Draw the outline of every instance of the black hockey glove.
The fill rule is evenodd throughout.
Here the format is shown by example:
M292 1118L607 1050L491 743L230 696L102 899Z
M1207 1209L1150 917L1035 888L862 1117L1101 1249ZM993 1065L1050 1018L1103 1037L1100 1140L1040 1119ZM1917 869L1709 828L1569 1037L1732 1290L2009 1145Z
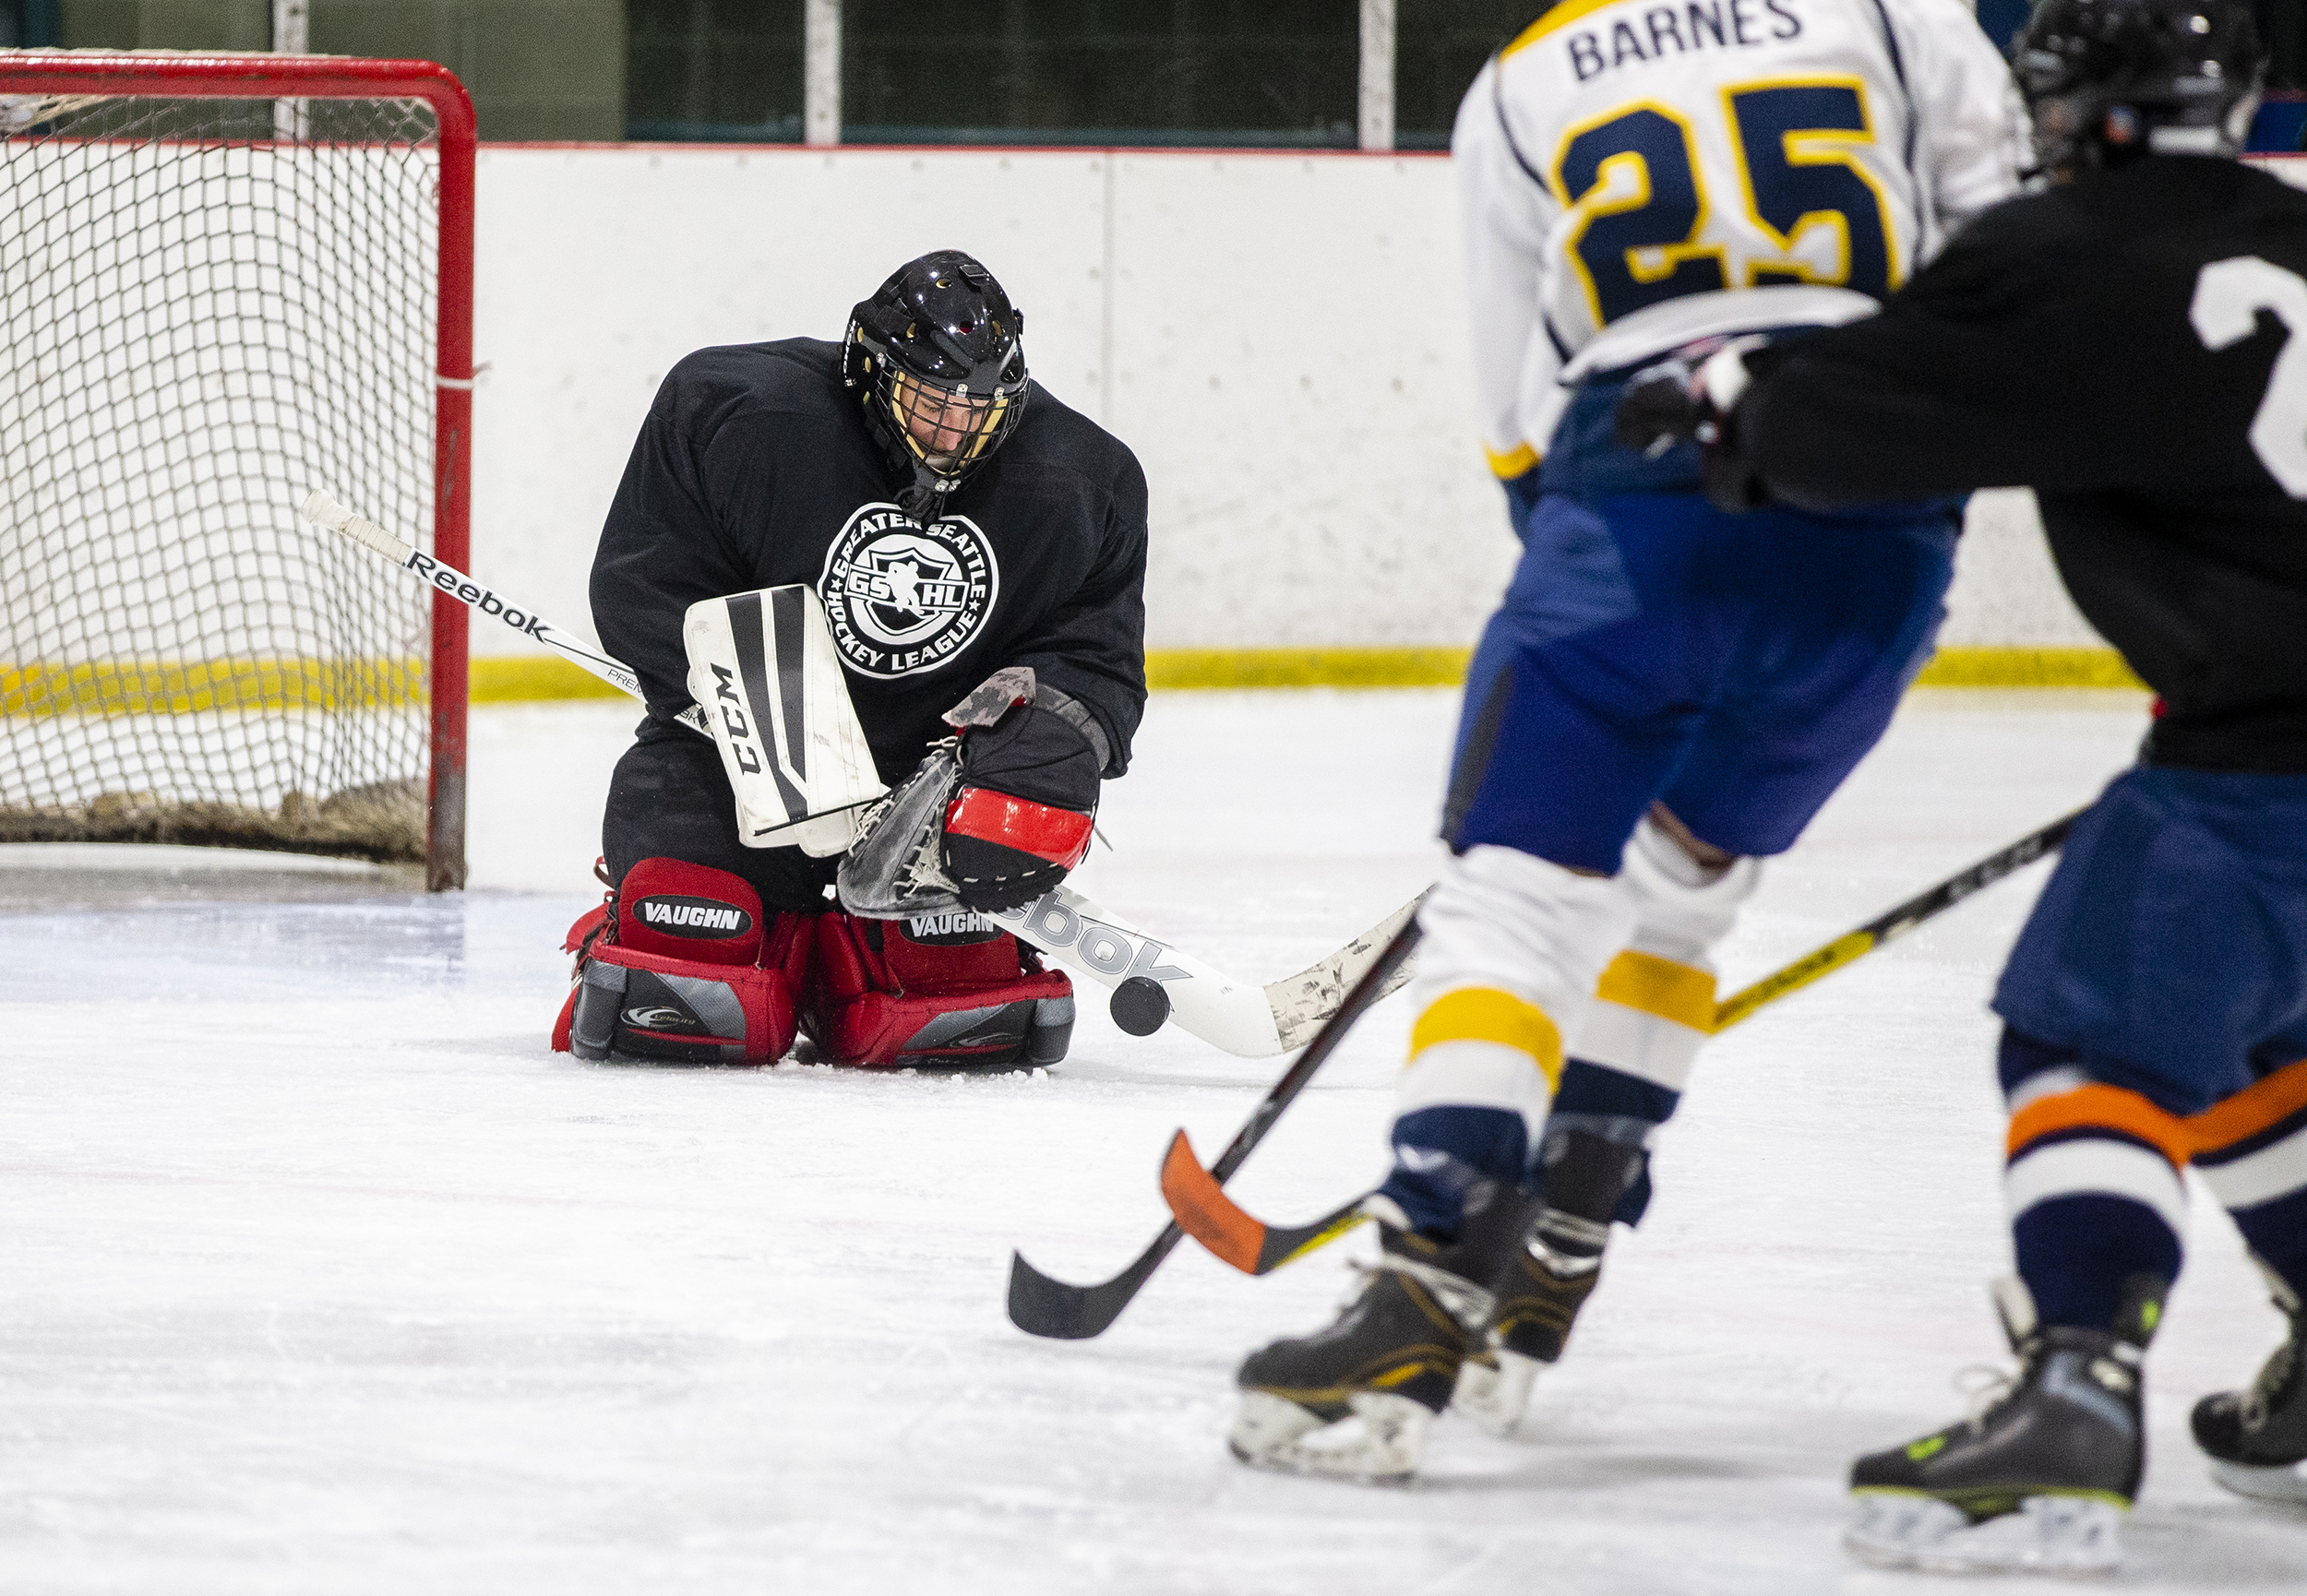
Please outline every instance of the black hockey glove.
M1731 514L1760 507L1770 502L1766 488L1744 460L1737 432L1737 404L1746 387L1745 354L1763 341L1750 337L1721 345L1715 339L1690 348L1641 371L1626 383L1614 413L1615 436L1620 446L1655 458L1685 440L1700 445L1702 484L1711 503Z

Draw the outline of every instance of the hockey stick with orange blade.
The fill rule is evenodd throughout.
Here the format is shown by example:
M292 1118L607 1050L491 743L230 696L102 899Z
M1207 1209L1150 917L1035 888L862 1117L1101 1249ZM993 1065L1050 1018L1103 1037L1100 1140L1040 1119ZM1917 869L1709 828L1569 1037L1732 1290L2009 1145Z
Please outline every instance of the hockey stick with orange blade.
M1188 1232L1175 1218L1127 1270L1098 1286L1077 1286L1043 1275L1019 1253L1013 1253L1007 1308L1012 1323L1031 1334L1054 1339L1082 1340L1097 1336L1113 1322ZM1392 989L1393 978L1409 958L1421 935L1414 914L1405 920L1289 1069L1276 1081L1209 1172L1197 1171L1213 1193L1235 1173L1363 1014Z
M2059 850L2082 810L2045 826L1719 1002L1709 1032L1717 1035L1762 1008L1904 935L1980 889ZM1249 1274L1262 1275L1319 1248L1363 1222L1366 1193L1304 1226L1272 1226L1249 1214L1224 1194L1221 1182L1233 1172L1221 1161L1222 1173L1203 1170L1182 1129L1173 1138L1162 1164L1161 1191L1177 1224L1218 1257ZM1350 1006L1331 1023L1350 1022Z

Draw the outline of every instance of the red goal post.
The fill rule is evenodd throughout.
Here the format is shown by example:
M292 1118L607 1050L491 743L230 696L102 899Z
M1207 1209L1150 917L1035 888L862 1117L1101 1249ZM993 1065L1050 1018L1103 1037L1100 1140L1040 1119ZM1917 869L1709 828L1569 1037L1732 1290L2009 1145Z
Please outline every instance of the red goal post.
M328 489L459 568L469 566L476 120L455 75L435 63L309 56L0 50L0 587L35 595L0 607L0 840L174 840L424 862L430 890L464 884L467 613L449 597L410 594L366 555L297 522L293 509L313 488Z

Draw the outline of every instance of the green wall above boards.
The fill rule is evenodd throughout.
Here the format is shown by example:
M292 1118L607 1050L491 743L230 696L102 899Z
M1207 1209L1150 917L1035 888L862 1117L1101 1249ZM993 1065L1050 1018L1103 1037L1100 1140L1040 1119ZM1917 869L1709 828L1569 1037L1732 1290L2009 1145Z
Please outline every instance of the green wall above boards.
M619 139L625 136L626 22L624 0L310 0L309 48L326 54L434 60L454 70L474 98L482 138L495 140ZM61 42L68 48L147 48L260 51L271 48L271 0L61 0Z

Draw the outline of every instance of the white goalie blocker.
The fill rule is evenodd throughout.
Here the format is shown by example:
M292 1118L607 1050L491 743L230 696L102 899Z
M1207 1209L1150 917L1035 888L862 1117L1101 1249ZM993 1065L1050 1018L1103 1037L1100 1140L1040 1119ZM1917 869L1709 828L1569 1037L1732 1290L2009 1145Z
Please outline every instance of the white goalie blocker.
M862 807L888 791L879 779L819 597L806 585L793 584L701 601L687 609L683 625L690 694L704 714L734 792L740 840L750 848L797 846L813 858L840 854L854 841Z

